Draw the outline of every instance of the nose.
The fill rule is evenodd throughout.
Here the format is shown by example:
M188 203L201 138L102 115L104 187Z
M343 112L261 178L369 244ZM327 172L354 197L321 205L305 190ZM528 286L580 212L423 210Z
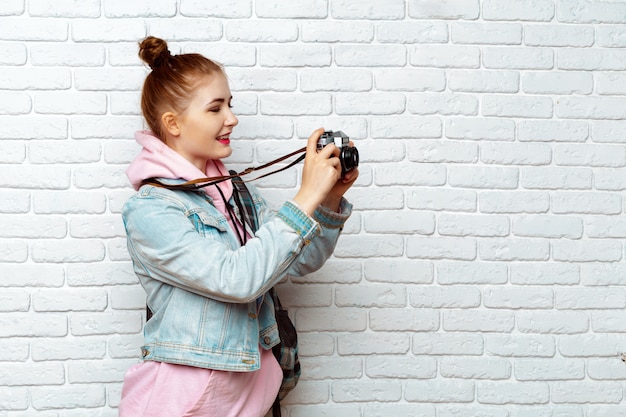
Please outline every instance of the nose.
M238 119L232 111L232 110L228 109L229 113L225 121L225 125L231 127L233 127L237 125L238 123Z

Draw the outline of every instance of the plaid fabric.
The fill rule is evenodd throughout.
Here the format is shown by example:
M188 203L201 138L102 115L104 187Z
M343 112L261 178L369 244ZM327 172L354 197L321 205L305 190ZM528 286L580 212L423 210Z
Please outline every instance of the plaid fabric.
M287 310L283 308L276 292L273 288L270 292L275 308L275 315L279 333L280 343L273 348L273 353L277 360L283 372L283 378L278 395L277 400L282 400L297 384L301 374L301 369L298 354L298 347L297 332L293 324L288 315ZM244 212L240 214L255 233L259 226L253 201L249 191L242 179L238 177L232 179L233 187L233 195L236 203L242 207ZM280 409L277 401L274 408L274 415L280 415ZM236 173L232 170L231 175Z
M275 307L275 313L280 339L280 343L273 348L273 353L277 360L283 372L283 379L279 390L278 399L282 400L297 384L301 374L301 370L298 353L298 349L297 332L288 315L287 310L283 309L279 299L275 290L273 288L270 292L273 299Z

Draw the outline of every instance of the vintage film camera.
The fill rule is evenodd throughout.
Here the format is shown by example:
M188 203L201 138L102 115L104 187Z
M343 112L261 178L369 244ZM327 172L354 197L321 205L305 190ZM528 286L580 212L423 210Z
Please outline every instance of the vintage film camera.
M334 143L335 145L340 151L339 159L341 164L342 172L341 176L344 177L346 173L359 166L359 154L356 147L349 146L349 137L341 131L325 131L318 140L317 147L318 151L325 147L327 144Z

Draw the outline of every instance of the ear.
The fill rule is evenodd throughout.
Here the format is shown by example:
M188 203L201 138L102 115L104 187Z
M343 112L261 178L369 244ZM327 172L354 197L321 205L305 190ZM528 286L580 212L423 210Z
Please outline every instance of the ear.
M167 112L162 114L161 120L165 129L170 135L175 136L180 135L180 127L177 118L176 114L172 112Z

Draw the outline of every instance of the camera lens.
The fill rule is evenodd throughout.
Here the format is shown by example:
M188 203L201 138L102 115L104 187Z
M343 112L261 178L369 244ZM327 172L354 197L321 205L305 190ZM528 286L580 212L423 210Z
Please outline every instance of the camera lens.
M346 147L341 149L343 150L340 155L340 159L342 168L342 177L346 173L352 170L358 166L359 162L359 157L358 150L354 147Z

